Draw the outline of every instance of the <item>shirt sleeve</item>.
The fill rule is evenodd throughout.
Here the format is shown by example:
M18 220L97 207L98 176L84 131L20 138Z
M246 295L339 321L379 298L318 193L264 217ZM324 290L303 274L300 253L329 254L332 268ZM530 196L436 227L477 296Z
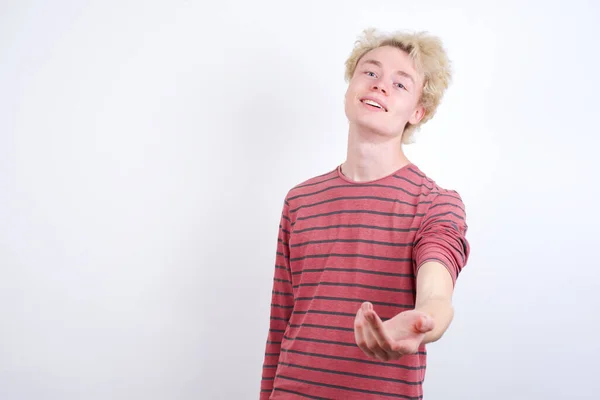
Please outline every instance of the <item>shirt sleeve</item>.
M289 262L290 253L289 250L289 240L291 228L291 221L289 215L289 204L286 199L283 209L280 221L272 291L269 329L267 339L262 374L260 400L268 400L272 393L274 380L279 360L282 340L294 307L292 281L292 277Z
M456 191L442 190L436 196L424 217L415 238L414 253L414 272L416 276L420 267L428 261L436 261L444 265L451 275L454 285L462 269L466 266L470 253L470 245L466 237L468 226L466 220L466 213L464 204L460 195Z

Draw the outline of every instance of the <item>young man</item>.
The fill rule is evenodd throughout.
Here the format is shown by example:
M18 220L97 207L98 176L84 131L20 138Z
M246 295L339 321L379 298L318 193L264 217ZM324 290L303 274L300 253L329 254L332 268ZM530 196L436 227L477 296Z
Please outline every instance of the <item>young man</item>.
M385 398L422 399L426 363L426 344L438 340L447 329L453 317L452 296L457 277L467 262L470 250L466 237L467 225L464 205L458 192L440 187L405 156L402 149L416 129L433 116L450 80L449 62L440 41L426 33L380 35L368 30L356 44L346 64L346 78L349 82L345 98L345 110L349 123L347 159L336 168L292 188L286 196L281 217L272 296L270 324L262 375L260 399L378 399Z

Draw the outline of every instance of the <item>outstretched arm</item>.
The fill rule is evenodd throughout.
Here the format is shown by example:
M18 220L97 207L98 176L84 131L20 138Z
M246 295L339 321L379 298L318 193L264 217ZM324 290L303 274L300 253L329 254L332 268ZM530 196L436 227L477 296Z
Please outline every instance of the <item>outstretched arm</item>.
M453 318L454 312L452 304L452 298L454 287L452 278L446 267L440 263L435 261L424 262L418 272L417 279L417 289L415 310L423 313L429 316L433 321L433 328L425 334L422 343L425 344L439 340L448 328Z
M416 243L413 251L415 260L416 286L415 308L398 314L386 322L382 322L370 303L364 303L357 313L355 320L355 336L357 344L367 355L383 360L397 359L403 355L416 353L421 345L439 340L448 328L453 318L452 297L455 283L459 273L465 265L470 252L469 244L465 236L467 228L464 206L457 192L447 192L434 200L416 236Z
M417 353L420 345L436 341L440 339L449 326L453 318L452 296L453 292L453 283L450 273L440 262L431 261L423 264L419 270L417 277L417 293L415 309L400 313L388 321L382 322L370 303L364 303L358 312L355 321L355 336L358 346L369 356L385 361L397 359L404 355Z

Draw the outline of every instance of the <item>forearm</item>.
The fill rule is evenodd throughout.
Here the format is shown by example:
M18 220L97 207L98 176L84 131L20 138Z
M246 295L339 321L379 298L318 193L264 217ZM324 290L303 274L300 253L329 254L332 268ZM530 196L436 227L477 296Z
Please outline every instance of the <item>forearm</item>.
M449 327L454 315L454 310L450 300L446 298L438 298L432 297L422 301L422 302L416 304L415 310L425 313L431 317L434 321L434 329L426 333L422 343L425 344L434 342L440 339Z
M419 271L415 309L429 315L434 321L434 329L426 333L423 343L430 343L439 340L447 330L453 318L454 314L452 303L453 284L451 276L445 266L436 261L430 261L423 264Z

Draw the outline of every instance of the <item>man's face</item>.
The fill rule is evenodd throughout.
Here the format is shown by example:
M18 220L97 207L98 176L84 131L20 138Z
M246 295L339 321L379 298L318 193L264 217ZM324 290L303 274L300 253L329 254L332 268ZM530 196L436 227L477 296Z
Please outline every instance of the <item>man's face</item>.
M401 135L407 122L414 124L418 123L423 117L424 109L419 103L423 82L423 78L415 69L413 61L406 52L391 46L382 46L368 52L361 58L349 83L345 97L345 112L351 124L387 137L396 137Z

